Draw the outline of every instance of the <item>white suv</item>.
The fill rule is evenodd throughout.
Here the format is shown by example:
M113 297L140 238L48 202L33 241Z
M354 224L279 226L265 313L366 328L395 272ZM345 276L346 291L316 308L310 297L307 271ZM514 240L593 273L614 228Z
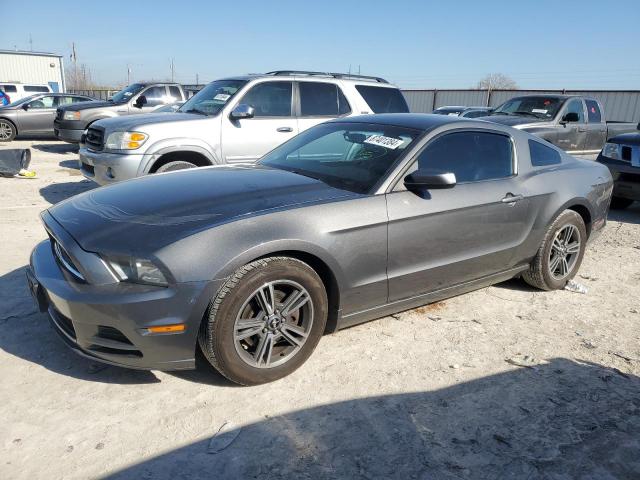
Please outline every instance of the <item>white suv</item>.
M80 165L84 176L102 185L151 173L218 164L256 161L272 149L312 126L333 118L373 113L408 113L407 103L399 89L380 78L345 74L297 71L276 71L265 74L236 77L218 80L209 84L183 105L176 113L150 114L100 120L90 125L81 142Z
M0 88L9 98L12 103L23 98L39 93L52 93L52 89L49 85L39 84L26 84L18 83L0 82Z

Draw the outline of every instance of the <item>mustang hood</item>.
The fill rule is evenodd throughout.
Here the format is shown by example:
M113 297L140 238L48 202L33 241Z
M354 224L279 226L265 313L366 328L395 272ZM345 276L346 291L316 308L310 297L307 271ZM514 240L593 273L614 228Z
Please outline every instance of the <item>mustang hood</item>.
M551 121L551 119L535 118L533 116L515 115L488 115L490 116L480 117L475 120L483 120L495 123L514 127L516 126L534 124Z
M196 232L238 219L302 205L325 202L359 194L333 188L317 180L281 170L255 165L251 166L225 166L200 168L142 177L80 194L50 208L49 212L76 240L85 250L99 252L136 253L139 248L147 252L155 250Z

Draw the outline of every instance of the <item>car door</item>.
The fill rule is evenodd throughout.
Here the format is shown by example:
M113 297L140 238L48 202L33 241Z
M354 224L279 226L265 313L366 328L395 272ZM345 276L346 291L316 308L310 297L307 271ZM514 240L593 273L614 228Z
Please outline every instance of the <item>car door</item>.
M461 130L443 134L431 140L418 155L407 173L418 168L455 173L458 183L451 189L433 189L421 195L406 190L401 179L393 192L387 194L389 223L388 234L388 251L389 301L401 300L473 280L509 269L517 260L515 253L526 237L529 204L528 195L518 180L514 143L508 135L488 130Z
M293 108L293 81L269 81L254 84L231 108L242 104L251 106L254 110L253 118L231 119L228 109L222 114L221 142L221 149L224 160L229 163L246 162L254 162L272 149L290 139L298 133L298 127Z
M298 120L298 130L301 132L313 126L328 120L342 116L348 115L351 111L351 107L341 89L337 84L325 82L307 82L302 81L296 82L298 103L296 107Z
M17 113L18 123L18 131L23 134L48 134L53 132L53 122L56 114L55 97L50 95L44 95L34 99L25 104L25 108L19 109Z
M607 139L607 129L606 124L602 116L600 107L597 101L592 99L585 99L585 102L587 110L587 117L588 123L586 124L587 132L586 142L584 150L589 152L598 153L602 148Z
M135 114L138 113L149 113L159 106L169 103L169 96L165 87L166 86L151 86L143 90L139 95L138 95L132 99L129 105L129 113ZM146 100L142 106L136 106L138 99L143 96Z
M583 100L579 98L574 98L567 101L560 115L560 126L557 138L557 146L562 149L571 153L582 152L585 148L587 133ZM578 116L578 121L569 121L568 114L574 113Z

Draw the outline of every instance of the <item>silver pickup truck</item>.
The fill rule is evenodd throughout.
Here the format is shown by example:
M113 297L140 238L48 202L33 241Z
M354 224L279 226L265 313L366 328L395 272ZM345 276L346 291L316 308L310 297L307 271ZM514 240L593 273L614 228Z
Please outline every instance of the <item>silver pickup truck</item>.
M595 155L599 153L608 139L620 134L636 131L637 123L617 122L605 121L604 111L599 101L594 98L575 95L544 95L530 95L512 98L498 107L488 116L481 119L514 127L528 132L544 139L573 155Z
M71 105L58 108L54 122L54 135L60 140L72 143L79 143L84 131L94 122L103 119L151 112L159 106L166 105L186 100L186 95L182 86L174 83L159 83L135 83L126 87L114 95L108 101L96 101L86 102L81 105Z

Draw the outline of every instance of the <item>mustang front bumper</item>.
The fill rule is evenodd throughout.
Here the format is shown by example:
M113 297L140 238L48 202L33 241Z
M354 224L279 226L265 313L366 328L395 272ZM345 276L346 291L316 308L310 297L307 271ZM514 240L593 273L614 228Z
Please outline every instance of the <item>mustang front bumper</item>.
M220 282L189 282L172 285L167 288L139 285L124 282L102 285L90 285L76 279L59 263L49 239L37 245L31 256L30 266L27 270L27 283L41 311L47 311L54 329L73 350L84 356L110 364L132 368L167 370L191 369L195 367L195 352L198 329L210 299ZM186 327L183 332L153 334L149 332L148 327L183 323Z

